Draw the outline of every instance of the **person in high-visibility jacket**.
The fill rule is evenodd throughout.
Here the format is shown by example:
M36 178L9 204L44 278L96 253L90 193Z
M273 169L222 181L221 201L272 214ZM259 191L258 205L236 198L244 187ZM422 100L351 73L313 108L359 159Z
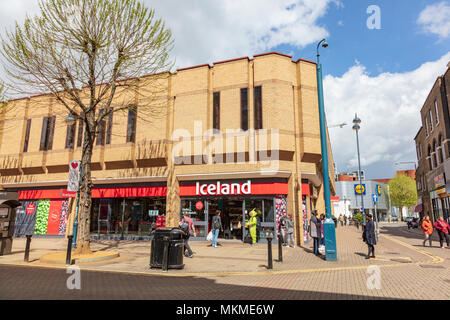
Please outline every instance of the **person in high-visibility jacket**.
M246 225L249 229L250 234L252 239L252 245L256 245L257 235L257 220L256 215L257 217L257 212L254 210L253 209L250 213L250 219L248 223Z

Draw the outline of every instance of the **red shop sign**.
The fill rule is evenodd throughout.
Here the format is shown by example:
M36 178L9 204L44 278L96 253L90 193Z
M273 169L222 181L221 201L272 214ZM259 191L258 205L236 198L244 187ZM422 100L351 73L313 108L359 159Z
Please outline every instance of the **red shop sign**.
M35 204L33 203L29 203L26 208L26 212L28 215L32 215L35 211Z

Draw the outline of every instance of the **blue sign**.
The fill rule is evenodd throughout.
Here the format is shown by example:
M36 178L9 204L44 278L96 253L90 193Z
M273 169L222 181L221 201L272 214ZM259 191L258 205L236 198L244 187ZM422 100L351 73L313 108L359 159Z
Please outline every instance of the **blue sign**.
M376 194L372 194L373 203L374 201L375 203L378 202L378 195Z
M376 185L376 192L378 196L381 196L382 192L382 187L380 185Z
M361 194L365 195L366 193L366 189L365 184L359 185L361 184L355 184L354 186L354 190L356 195L361 195Z

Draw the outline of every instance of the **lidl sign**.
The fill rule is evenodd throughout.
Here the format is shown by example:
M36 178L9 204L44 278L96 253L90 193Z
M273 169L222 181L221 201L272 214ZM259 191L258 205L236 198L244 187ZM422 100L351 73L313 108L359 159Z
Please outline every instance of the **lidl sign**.
M365 195L366 193L366 189L365 184L358 184L354 185L354 190L356 195L361 195L361 194Z
M381 196L382 192L382 188L381 185L376 185L376 192L378 196Z

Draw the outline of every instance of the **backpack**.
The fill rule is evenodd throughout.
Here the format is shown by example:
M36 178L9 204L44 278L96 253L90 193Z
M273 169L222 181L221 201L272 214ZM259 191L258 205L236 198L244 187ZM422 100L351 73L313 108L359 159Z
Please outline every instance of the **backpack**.
M213 223L213 229L220 229L221 226L220 225L219 219L215 217L212 219L214 220Z
M185 220L183 220L183 221L179 228L187 235L189 235L189 223Z

